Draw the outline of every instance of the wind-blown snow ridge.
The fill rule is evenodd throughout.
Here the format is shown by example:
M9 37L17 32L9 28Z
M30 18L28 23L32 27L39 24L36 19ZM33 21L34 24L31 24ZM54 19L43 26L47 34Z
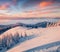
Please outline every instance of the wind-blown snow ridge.
M27 34L27 36L34 35L41 35L42 29L45 31L45 28L36 28L38 29L34 28L33 29L25 28L18 26L19 27L12 28L8 30L2 34L1 33L0 37L4 37L2 36L6 35L4 36L12 34L13 36L18 33L21 37L22 34L22 36L26 36L24 35Z

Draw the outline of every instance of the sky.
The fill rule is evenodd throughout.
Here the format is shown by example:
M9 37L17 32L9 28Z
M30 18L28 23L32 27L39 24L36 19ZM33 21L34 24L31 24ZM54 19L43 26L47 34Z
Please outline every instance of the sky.
M60 17L60 0L0 0L0 19L14 19L27 18L36 18L47 17L51 18L56 17Z

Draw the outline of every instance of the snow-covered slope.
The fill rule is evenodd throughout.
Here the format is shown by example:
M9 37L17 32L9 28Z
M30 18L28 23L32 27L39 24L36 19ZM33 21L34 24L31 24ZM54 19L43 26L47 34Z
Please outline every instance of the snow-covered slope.
M35 48L24 51L25 52L60 52L60 41L56 41L58 42L54 42L41 46L35 47Z
M0 35L0 45L1 43L0 51L5 49L4 48L5 46L6 50L11 48L17 44L17 43L21 43L27 40L34 38L38 36L39 36L43 35L41 34L42 30L42 28L37 28L38 29L32 28L34 29L25 28L18 26L19 27L12 28L8 30L4 33ZM39 30L41 29L41 31Z
M58 41L60 41L60 26L56 26L58 27L50 27L42 29L38 29L38 30L40 33L41 34L44 36L40 36L27 41L26 41L19 45L7 51L8 52L20 52L28 50L33 48L36 47L47 44ZM31 31L32 31L32 30L31 29ZM35 31L35 30L34 29L34 31Z

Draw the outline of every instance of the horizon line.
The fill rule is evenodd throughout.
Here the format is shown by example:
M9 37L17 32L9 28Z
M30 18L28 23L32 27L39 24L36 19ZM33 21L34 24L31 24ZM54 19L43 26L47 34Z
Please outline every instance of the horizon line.
M26 19L60 19L60 17L56 17L54 18L50 17L52 18L48 17L43 17L39 18L35 17L37 18L32 17L34 18L0 18L0 20L15 20Z

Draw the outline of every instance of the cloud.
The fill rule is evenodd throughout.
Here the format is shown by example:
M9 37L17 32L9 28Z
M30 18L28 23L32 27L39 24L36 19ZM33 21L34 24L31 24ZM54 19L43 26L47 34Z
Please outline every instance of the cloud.
M9 3L5 3L0 5L0 10L5 10L11 5Z
M49 2L43 1L45 2L41 2L39 5L41 9L42 8L53 4L53 2Z
M13 13L11 12L10 14L9 12L2 12L2 13L0 13L0 19L19 19L19 18L31 18L34 17L35 18L35 17L38 17L38 18L43 16L47 16L48 17L48 16L53 16L53 13L55 13L54 16L59 16L60 17L59 14L60 14L60 10L57 10L60 9L60 7L59 4L57 5L58 1L57 2L55 0L23 0L23 1L22 0L19 0L19 1L22 1L22 2L24 1L23 5L24 7L30 7L30 6L33 6L33 7L36 6L37 8L36 10L34 9L34 10L26 9L26 11L22 11L21 13L19 10L18 12L14 11L15 13ZM10 5L9 3L5 3L0 6L0 10L6 10L7 8L9 8ZM12 0L14 5L16 5L18 1L18 0ZM13 8L13 10L16 8ZM47 6L49 6L48 8ZM42 9L43 7L44 9ZM5 13L4 15L3 13ZM58 6L56 7L56 6ZM23 8L25 10L24 8ZM51 10L53 10L51 11ZM54 10L56 10L54 11ZM33 5L34 5L34 6ZM33 8L32 8L33 9ZM17 9L18 10L18 9ZM19 12L20 12L20 13ZM47 14L48 14L48 15Z
M2 14L0 15L0 19L15 19L28 18L35 18L48 17L52 17L50 18L56 17L60 17L59 13L60 15L60 7L54 6L55 7L51 6L49 10L49 8L45 9L47 8L39 10L32 10L26 11L19 13L9 15L7 14Z
M26 8L32 6L30 7L34 6L39 5L42 7L48 6L54 3L60 3L60 0L27 0L23 3L23 7L25 7Z

